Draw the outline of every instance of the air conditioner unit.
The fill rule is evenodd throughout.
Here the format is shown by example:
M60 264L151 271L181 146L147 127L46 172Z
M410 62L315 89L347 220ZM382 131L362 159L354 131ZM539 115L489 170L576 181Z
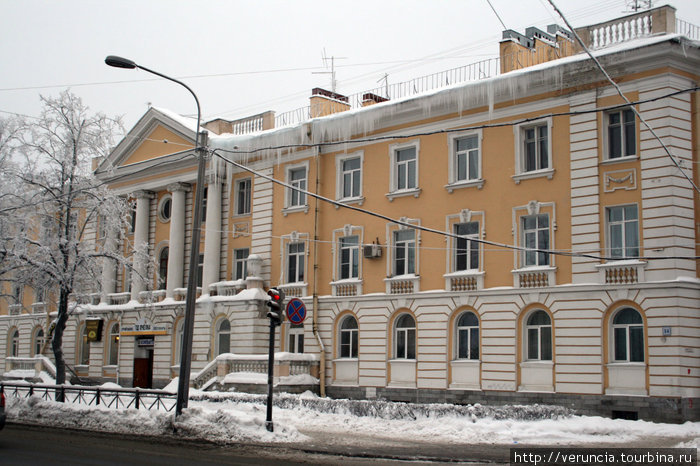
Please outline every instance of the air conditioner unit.
M381 257L382 253L382 250L379 244L371 244L363 246L363 254L365 258L376 258Z

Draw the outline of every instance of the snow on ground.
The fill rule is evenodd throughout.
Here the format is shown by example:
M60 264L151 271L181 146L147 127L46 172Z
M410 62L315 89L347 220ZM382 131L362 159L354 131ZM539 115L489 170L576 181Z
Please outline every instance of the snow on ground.
M265 428L265 396L240 393L204 392L192 390L188 409L176 420L172 412L108 408L47 401L35 396L28 398L7 397L7 414L10 421L140 435L172 435L175 430L177 436L219 442L303 442L316 433L331 435L407 441L428 441L438 444L521 444L582 446L600 443L625 445L665 437L677 439L678 446L699 448L700 444L700 422L678 425L571 415L565 408L546 406L509 406L503 407L405 404L371 400L354 401L320 398L308 392L301 395L276 394L273 415L275 433L269 433ZM178 383L174 381L168 389L175 392ZM107 388L117 388L116 384L110 384Z

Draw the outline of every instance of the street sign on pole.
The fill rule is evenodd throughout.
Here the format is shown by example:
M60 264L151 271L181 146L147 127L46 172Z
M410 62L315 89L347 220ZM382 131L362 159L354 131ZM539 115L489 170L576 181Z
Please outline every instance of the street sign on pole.
M301 324L305 319L307 314L306 307L302 300L298 298L292 298L287 304L286 308L286 312L287 318L292 324Z

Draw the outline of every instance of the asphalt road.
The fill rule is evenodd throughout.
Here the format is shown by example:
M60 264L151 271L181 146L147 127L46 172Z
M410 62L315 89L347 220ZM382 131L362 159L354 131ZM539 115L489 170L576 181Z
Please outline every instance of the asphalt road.
M327 464L331 465L396 464L435 464L429 458L414 451L415 457L410 458L411 451L396 445L384 445L384 454L379 455L361 448L349 448L323 441L323 445L307 444L298 448L280 447L273 445L218 445L192 441L182 442L172 438L156 437L148 438L24 425L25 424L7 424L0 434L0 465L140 465L144 466L210 465L234 464L239 465L270 465ZM446 457L433 460L455 464L453 460ZM487 463L494 464L491 457ZM473 460L467 462L474 466Z

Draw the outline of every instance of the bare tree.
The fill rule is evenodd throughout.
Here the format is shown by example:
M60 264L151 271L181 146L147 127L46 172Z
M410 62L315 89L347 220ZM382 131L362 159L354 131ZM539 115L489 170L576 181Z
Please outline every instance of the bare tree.
M3 152L11 154L13 166L4 171L12 183L11 195L2 204L0 211L5 221L5 239L5 268L16 282L38 289L50 291L55 294L57 314L51 343L56 365L56 384L65 383L65 363L63 351L63 337L70 311L69 297L72 293L98 291L103 260L124 261L113 248L104 249L104 231L121 232L127 215L125 200L113 195L91 175L92 158L106 156L114 145L116 132L122 128L119 119L110 118L100 113L90 113L79 97L65 90L56 98L42 98L43 108L40 118L22 122L14 131Z

